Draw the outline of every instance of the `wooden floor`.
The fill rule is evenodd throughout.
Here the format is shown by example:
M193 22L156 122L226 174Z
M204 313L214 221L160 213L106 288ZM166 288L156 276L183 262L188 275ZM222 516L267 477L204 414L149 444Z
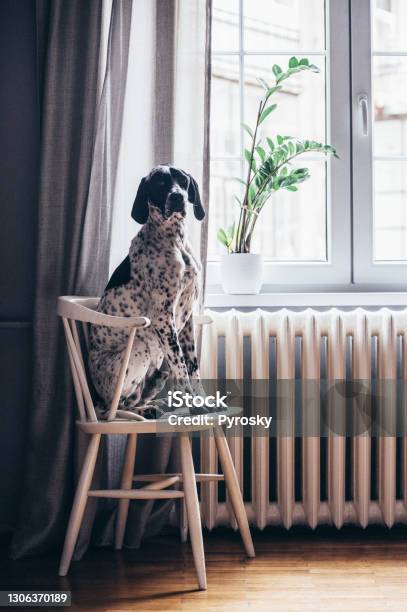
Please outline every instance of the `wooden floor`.
M73 610L123 611L128 610L225 610L320 611L357 611L362 612L393 610L399 612L407 611L407 529L400 528L390 531L383 529L369 529L365 533L355 529L318 531L294 530L288 533L273 528L262 533L254 532L257 557L253 560L246 560L242 552L238 535L224 530L205 535L208 587L206 592L197 591L191 553L188 545L181 545L174 535L161 536L146 543L137 551L116 552L110 549L91 550L82 561L74 563L68 578L57 578L57 558L53 556L13 562L7 561L4 551L0 563L0 589L64 589L72 591Z

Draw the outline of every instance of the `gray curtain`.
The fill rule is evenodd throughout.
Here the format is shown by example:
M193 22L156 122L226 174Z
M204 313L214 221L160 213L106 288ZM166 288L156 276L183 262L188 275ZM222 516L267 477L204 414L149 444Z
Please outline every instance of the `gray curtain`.
M174 100L175 42L176 33L175 26L176 0L156 0L156 17L155 32L156 44L154 105L155 109L154 136L154 165L172 163L174 154Z
M56 314L57 295L81 292L95 296L102 290L107 278L110 227L110 194L117 164L117 143L120 136L120 113L124 92L131 10L131 0L113 0L103 94L98 96L102 24L102 0L37 0L38 75L41 116L41 150L38 216L36 288L33 338L34 354L33 396L26 445L26 465L20 516L11 546L12 558L36 554L58 547L62 544L73 494L74 478L74 415L72 389L64 341Z

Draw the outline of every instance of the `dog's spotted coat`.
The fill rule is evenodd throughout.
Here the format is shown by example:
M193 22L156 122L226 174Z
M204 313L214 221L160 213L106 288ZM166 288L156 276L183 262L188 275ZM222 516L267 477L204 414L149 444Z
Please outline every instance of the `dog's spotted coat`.
M194 303L198 296L200 266L186 237L185 226L186 202L192 200L196 217L201 219L204 215L195 181L184 172L168 166L161 166L154 169L140 186L133 209L132 215L137 221L146 222L132 241L128 257L115 272L98 305L98 311L111 315L130 316L147 316L151 321L151 326L137 332L127 370L119 408L139 412L147 416L156 416L157 410L151 411L152 401L163 386L168 376L184 383L200 377L195 350L193 320L192 315ZM106 411L113 396L125 349L127 345L129 331L101 326L91 326L90 335L89 366L94 385L104 405L100 412Z

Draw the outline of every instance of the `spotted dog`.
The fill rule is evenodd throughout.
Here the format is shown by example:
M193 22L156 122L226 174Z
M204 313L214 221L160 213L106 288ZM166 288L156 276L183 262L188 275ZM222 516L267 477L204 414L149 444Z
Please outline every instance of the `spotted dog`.
M186 236L185 220L188 203L192 204L195 216L200 221L205 215L196 181L190 175L172 166L162 165L156 167L141 181L134 203L131 215L142 227L131 243L129 254L114 272L98 305L98 311L109 315L132 316L147 316L151 321L151 326L137 332L130 359L119 404L119 415L124 410L152 417L160 415L159 402L153 400L169 377L188 385L188 381L200 379L195 349L192 313L194 303L198 296L200 267ZM112 398L128 338L129 331L101 326L90 326L89 364L91 376L96 390L103 402L100 413L105 415Z

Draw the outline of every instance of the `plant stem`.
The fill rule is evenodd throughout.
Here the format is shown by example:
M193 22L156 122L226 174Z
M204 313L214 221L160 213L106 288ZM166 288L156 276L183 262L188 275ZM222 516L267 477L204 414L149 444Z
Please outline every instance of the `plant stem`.
M249 167L246 182L246 188L244 196L243 203L240 214L238 226L237 245L237 252L245 252L243 249L243 240L245 233L244 229L246 224L247 211L248 207L248 197L250 184L250 180L252 169L252 164L259 122L260 116L264 107L263 105L263 101L260 101L259 108L257 116L255 130L253 136L251 150L250 160L248 163Z

